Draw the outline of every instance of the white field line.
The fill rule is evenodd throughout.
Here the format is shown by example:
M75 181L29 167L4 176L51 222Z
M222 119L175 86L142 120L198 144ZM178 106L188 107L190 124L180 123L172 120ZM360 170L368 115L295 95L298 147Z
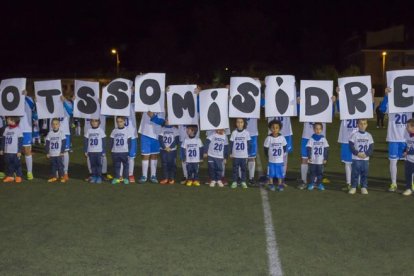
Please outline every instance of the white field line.
M267 251L268 259L268 263L269 275L276 276L283 275L281 264L278 251L278 247L275 233L273 225L272 215L268 197L268 191L264 188L260 188L264 218ZM257 172L261 175L263 175L263 169L261 159L258 152L256 160L257 164Z

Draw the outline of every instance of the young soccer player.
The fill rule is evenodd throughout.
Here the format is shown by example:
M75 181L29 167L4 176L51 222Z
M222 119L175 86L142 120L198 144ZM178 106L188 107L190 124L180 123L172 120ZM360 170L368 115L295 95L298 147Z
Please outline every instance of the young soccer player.
M35 104L32 98L26 95L27 93L25 90L25 110L24 114L21 118L19 124L20 129L23 131L23 146L25 158L26 167L27 171L27 180L33 180L33 169L32 146L32 120Z
M5 178L4 167L4 160L3 156L0 156L0 179L4 179ZM0 140L3 135L4 131L6 127L6 123L3 117L1 115L0 117Z
M358 131L352 134L349 141L349 145L352 153L352 161L351 184L351 188L348 193L351 194L355 194L359 179L362 187L361 190L361 194L369 194L367 189L368 185L367 180L369 169L369 159L373 152L373 146L374 142L372 136L366 130L368 124L367 119L358 119Z
M222 181L224 166L224 160L228 158L228 140L224 129L218 129L212 134L207 137L206 142L205 148L207 149L207 154L206 152L204 156L208 158L208 166L210 182L210 187L215 187L217 183L218 187L224 187L224 183Z
M128 159L131 146L131 142L132 136L130 131L125 125L125 118L122 116L118 116L116 120L116 128L111 132L110 139L110 146L112 154L112 158L115 176L116 177L112 180L112 184L116 184L120 183L120 177L123 177L123 184L129 184L128 174L129 170L129 164ZM122 175L121 172L121 163L123 167Z
M183 143L181 147L182 155L182 160L184 160L186 164L187 172L187 180L185 184L189 187L193 186L200 187L199 174L199 164L202 160L203 154L203 144L200 138L197 137L198 127L197 125L187 125L187 138L185 138Z
M284 187L283 183L285 175L284 174L284 164L283 157L287 150L287 143L285 138L280 132L283 126L281 122L277 120L272 120L274 121L269 122L268 127L272 133L266 137L264 144L264 151L265 155L268 159L268 178L272 181L268 188L272 191L276 190L275 186L275 182L277 181L278 187L278 191L283 191Z
M390 165L390 169L391 183L388 192L394 192L398 189L397 182L397 164L398 160L403 160L404 158L405 139L404 135L406 131L406 122L412 118L412 113L388 113L388 118L387 135L386 140L388 143L388 149ZM385 92L386 95L381 103L380 108L382 112L388 112L388 94L392 93L391 88L386 88Z
M107 156L106 154L102 156L102 176L104 180L106 180L110 181L113 179L112 175L108 173L107 166L108 162L107 161ZM105 134L106 124L106 116L104 115L100 115L99 120L99 127ZM91 127L91 119L85 119L84 124L84 134L86 134ZM88 157L87 159L87 163L89 174L89 176L85 179L87 182L91 181L92 172L90 162Z
M6 165L6 176L2 182L12 182L21 183L22 181L21 155L21 153L23 146L23 134L22 130L18 127L19 121L18 117L7 117L7 126L5 129L0 141L0 154L2 155L0 158L3 158L3 153Z
M92 174L91 173L90 183L98 183L98 184L102 183L102 160L105 155L106 144L105 139L106 141L106 135L104 131L99 127L100 123L100 119L92 119L90 122L91 126L88 130L84 135L84 150L85 156L88 160L90 165Z
M287 154L284 155L284 175L286 176L287 169L288 163L288 154L292 153L293 151L293 133L291 123L291 118L287 116L281 116L277 117L270 117L268 118L268 122L269 122L273 120L277 120L281 122L283 126L283 127L280 132L285 138L287 143ZM270 130L269 133L270 135Z
M140 126L138 131L141 135L141 144L142 166L142 176L139 181L141 183L147 182L148 177L148 170L149 164L151 169L150 171L151 175L150 180L153 183L158 183L156 175L158 156L160 152L160 145L158 140L158 136L161 131L161 127L165 124L164 113L155 113L150 111L142 114Z
M50 159L51 163L52 172L51 176L47 182L56 182L59 178L60 182L64 183L67 181L64 175L64 170L63 159L66 146L66 136L60 128L60 122L59 118L55 118L51 120L51 129L46 137L46 156Z
M242 118L237 118L235 124L236 122L236 129L232 133L230 139L230 143L229 147L230 151L230 156L233 160L233 181L230 188L234 189L237 188L237 180L239 175L239 171L241 172L241 176L240 176L242 188L247 188L246 179L246 170L249 150L251 143L250 133L246 130L247 124L246 120Z
M167 119L165 125L162 129L158 139L159 139L161 149L160 153L162 165L163 174L163 178L159 183L163 185L168 184L174 184L175 182L177 148L179 141L179 137L178 130L176 126L172 126L168 124L168 120Z
M411 119L407 121L406 134L405 132L406 144L406 148L404 152L405 157L406 155L405 166L405 179L406 181L405 190L402 194L405 196L408 196L412 194L414 187L413 183L414 165L414 119Z
M313 127L314 123L308 122L304 122L303 126L303 130L301 142L301 177L302 183L297 187L302 190L306 188L307 187L306 182L307 184L308 166L308 155L306 146L310 138L313 134L314 132ZM323 124L323 128L322 135L326 137L326 123L321 123Z
M308 157L308 161L310 173L310 182L307 188L310 192L317 185L318 190L322 191L325 190L324 186L322 182L324 166L328 159L328 151L329 145L327 140L322 134L323 127L322 123L314 123L313 127L314 129L314 133L308 141L307 145Z

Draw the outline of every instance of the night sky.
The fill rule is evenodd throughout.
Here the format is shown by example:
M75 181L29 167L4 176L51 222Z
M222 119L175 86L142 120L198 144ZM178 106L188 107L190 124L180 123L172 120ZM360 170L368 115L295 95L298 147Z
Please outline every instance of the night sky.
M277 73L285 73L308 76L313 69L328 64L338 65L340 61L339 47L344 40L353 34L366 31L373 31L399 24L410 24L414 17L414 4L406 4L414 1L323 1L309 1L304 4L296 1L147 1L83 1L54 1L50 4L45 1L8 1L9 5L2 2L1 29L0 77L91 77L114 72L115 58L109 51L113 46L120 50L121 70L137 72L165 72L178 81L185 81L185 75L191 80L207 81L213 76L214 72L229 67L230 71L245 72L251 70L271 70Z

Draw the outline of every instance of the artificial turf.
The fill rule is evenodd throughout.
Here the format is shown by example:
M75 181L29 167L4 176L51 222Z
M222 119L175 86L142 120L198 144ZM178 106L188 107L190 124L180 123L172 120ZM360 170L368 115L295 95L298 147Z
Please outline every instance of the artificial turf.
M74 151L71 155L70 180L67 184L50 184L45 182L50 170L48 162L43 153L37 152L34 157L35 181L25 181L21 184L0 184L0 274L5 275L23 274L120 275L267 275L268 269L262 205L259 189L255 188L232 190L228 188L186 187L179 184L168 186L148 184L113 185L106 183L100 185L87 183L83 180L87 171L81 148L81 138L75 137L74 142ZM344 184L344 169L339 159L339 146L336 142L339 126L337 122L328 126L327 137L331 147L330 158L325 171L331 183L326 185L326 192L295 190L300 167L299 155L301 127L295 118L293 122L294 140L294 152L289 158L287 189L281 193L268 193L283 272L287 275L404 275L413 274L414 244L412 211L414 207L414 198L384 192L390 183L385 139L386 129L374 129L374 123L370 120L368 131L372 132L375 142L374 156L370 162L369 196L349 195L341 189ZM399 183L403 182L403 162L399 166ZM205 162L202 166L201 177L207 179ZM139 157L137 158L135 175L140 175ZM266 123L260 123L260 133L265 133ZM259 152L265 135L261 135L259 146ZM264 168L266 164L262 153L261 162ZM229 162L226 175L231 175Z

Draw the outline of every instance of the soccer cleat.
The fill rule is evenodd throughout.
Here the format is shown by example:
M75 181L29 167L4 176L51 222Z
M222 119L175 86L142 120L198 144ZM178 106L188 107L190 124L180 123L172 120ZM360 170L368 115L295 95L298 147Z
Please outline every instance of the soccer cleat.
M191 187L193 183L193 181L191 180L187 180L185 185L188 187Z
M236 181L232 182L232 183L230 187L233 189L237 188L237 182Z
M114 184L112 185L119 184L120 183L120 179L116 178L114 178L111 183Z
M97 179L97 178L92 176L91 175L90 180L89 182L92 183L96 183Z
M0 179L4 179L6 175L5 174L4 172L0 172Z
M141 176L140 180L139 178L139 183L142 184L146 183L147 181L147 177L143 176Z
M101 184L102 182L102 177L97 177L95 181L96 184Z
M396 192L398 187L396 183L392 183L389 188L388 191L391 192Z
M212 180L211 181L209 185L211 187L215 187L216 185L216 181Z
M128 178L129 178L129 182L131 183L135 183L135 179L134 175L130 175Z
M4 178L3 181L5 183L9 183L14 181L14 177L13 177L8 176Z
M104 179L108 181L112 180L113 178L113 176L111 174L107 173L105 174L104 175Z
M60 180L61 183L66 183L67 181L65 177L61 177Z
M268 187L269 190L274 192L275 191L276 191L275 185L273 184L269 184Z
M180 182L180 184L184 185L185 183L186 185L187 179L184 177L183 177Z
M67 182L69 179L68 173L65 173L63 177Z
M304 183L300 184L296 187L300 190L305 190L303 189L307 188L307 185Z
M278 186L278 190L279 192L283 192L285 187L284 186L283 184L279 185Z
M168 179L162 179L159 183L162 185L164 185L168 184Z
M330 182L330 180L329 179L325 177L325 178L322 179L322 183L325 184L329 184Z
M196 181L193 181L192 185L193 183L193 186L198 187L200 186L200 182L198 180L194 180Z
M150 181L152 182L150 183L157 184L158 182L158 181L156 177L157 176L151 176Z
M366 195L368 194L368 192L367 188L361 188L361 194Z
M401 194L405 196L410 196L412 194L412 190L411 189L407 189Z
M308 183L307 189L308 191L312 191L314 188L314 186L311 182L309 185Z
M356 192L356 188L351 188L348 192L348 194L354 195Z
M126 185L128 185L130 183L128 178L124 178L126 179L123 179L123 183Z
M220 180L218 180L217 183L218 187L223 188L224 186L223 182Z
M21 183L22 181L22 177L16 176L15 179L16 184L17 183Z
M27 180L33 180L34 179L33 174L32 172L27 172Z
M168 184L172 185L175 184L175 180L173 179L169 179Z
M247 182L241 182L241 186L243 189L247 189L248 187L246 183Z
M248 182L249 186L253 187L257 187L258 186L254 179L255 178L251 178L251 180L250 178Z
M51 183L56 182L58 179L56 177L52 177L48 179L48 182Z
M325 189L324 185L321 183L318 185L318 190L320 191L324 191Z

